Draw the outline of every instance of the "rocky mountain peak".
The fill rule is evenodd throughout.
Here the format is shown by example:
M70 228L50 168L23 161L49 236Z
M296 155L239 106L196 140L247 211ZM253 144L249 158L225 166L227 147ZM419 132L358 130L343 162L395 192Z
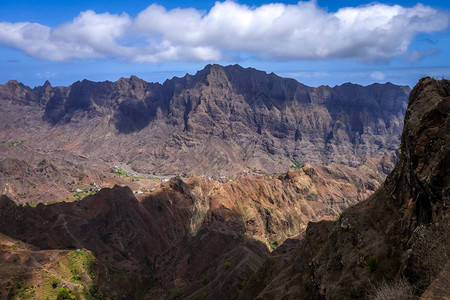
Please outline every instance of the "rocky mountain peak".
M228 79L227 72L226 74L225 68L219 65L215 64L216 65L212 65L208 68L203 69L208 72L208 74L206 78L206 84L209 86L213 86L223 88L232 88L232 87Z
M45 88L52 87L50 82L49 82L47 79L42 87Z
M8 101L16 101L16 102L28 105L32 104L35 100L35 96L32 91L32 89L19 82L16 80L10 80L5 84L0 86L0 99Z
M8 80L6 84L5 85L9 87L15 87L19 85L19 82L16 80Z
M446 80L438 81L428 77L421 79L411 93L409 106L406 114L401 146L400 160L389 180L403 182L403 188L396 190L397 199L402 199L404 205L408 205L409 201L413 201L416 206L416 216L418 224L437 222L437 216L442 215L446 201L450 200L450 175L448 171L450 163L450 124L449 120L450 106L450 81ZM406 200L402 195L408 195Z

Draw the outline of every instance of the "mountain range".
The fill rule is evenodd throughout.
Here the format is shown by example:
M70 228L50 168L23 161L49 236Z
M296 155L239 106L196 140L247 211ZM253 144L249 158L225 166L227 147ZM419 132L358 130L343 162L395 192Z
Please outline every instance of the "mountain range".
M171 79L162 84L148 83L135 77L100 83L81 81L67 87L53 87L48 83L32 89L12 81L0 87L1 112L7 122L1 122L0 135L4 142L1 148L0 181L6 192L0 199L0 298L53 298L64 292L83 299L379 299L383 294L395 299L443 299L448 295L450 228L448 213L450 146L450 81L424 78L412 89L388 84L363 87L351 84L334 87L307 87L293 80L238 66L211 65L194 75ZM70 196L76 190L79 198L50 204L48 197Z
M349 83L341 86L312 88L293 80L249 68L245 69L237 65L231 66L209 65L195 74L169 80L162 84L146 82L134 76L113 82L93 82L84 80L67 87L52 87L48 81L42 86L32 89L12 80L0 87L0 111L4 121L0 125L0 140L11 142L22 140L31 148L48 152L65 150L85 157L126 164L136 172L175 175L182 173L211 176L216 179L237 177L254 172L271 173L286 172L291 166L301 163L340 163L355 167L362 165L367 157L382 157L386 152L397 151L410 87L390 84L375 84L365 87Z

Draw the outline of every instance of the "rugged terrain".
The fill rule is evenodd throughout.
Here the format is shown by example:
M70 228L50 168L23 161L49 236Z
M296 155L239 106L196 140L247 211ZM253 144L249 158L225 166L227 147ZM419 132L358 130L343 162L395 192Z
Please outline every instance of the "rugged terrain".
M203 293L222 298L239 294L239 290L234 284L237 277L243 284L258 267L270 251L281 245L286 238L296 236L304 231L308 222L335 217L345 208L359 202L372 193L385 176L378 161L357 168L353 168L335 164L320 166L305 165L302 169L290 171L286 174L243 178L222 184L216 181L195 177L183 180L177 176L164 183L151 194L139 201L128 187L105 188L81 201L48 205L38 204L35 208L28 206L18 206L4 195L0 202L0 230L9 239L18 239L34 251L30 254L24 250L19 250L29 256L59 253L57 257L74 254L70 252L58 253L54 249L87 249L93 253L99 267L96 275L88 278L86 282L71 278L78 274L67 276L45 276L33 269L9 268L18 255L13 249L17 242L3 243L3 266L0 270L0 281L3 285L3 295L23 294L26 286L30 297L46 293L56 293L57 289L48 291L49 280L58 280L63 286L71 288L78 296L82 296L89 285L99 286L106 295L122 298L142 296L153 297L172 297L183 294L192 294L202 298ZM18 278L22 278L23 286L20 290L13 285L6 286L7 282L14 282ZM42 282L41 287L30 288L36 282ZM54 267L54 262L46 262L47 267ZM212 291L218 284L222 288Z
M218 180L261 172L267 174L286 172L291 166L306 163L340 163L355 167L362 165L367 158L382 157L386 152L397 151L410 87L387 84L375 84L365 87L348 83L341 86L312 88L293 80L249 68L245 69L237 65L229 66L209 65L195 74L169 80L162 84L146 82L136 77L122 78L115 82L92 82L84 80L67 87L53 87L47 82L42 86L32 89L14 80L0 86L0 140L4 145L15 145L19 142L33 150L49 154L66 151L90 159L125 165L139 173L174 175L182 173L211 176Z
M101 293L108 298L189 299L341 299L369 297L383 291L403 292L399 298L448 295L447 271L450 252L450 226L448 217L450 148L450 81L425 78L413 89L406 114L398 163L383 185L366 201L360 202L375 189L394 160L385 155L382 165L375 159L367 159L357 168L332 163L327 166L306 164L302 168L280 175L269 175L238 179L224 183L195 176L184 180L176 177L158 187L154 192L139 200L130 188L117 186L104 189L77 202L30 206L19 206L6 196L0 197L0 228L2 244L0 254L0 297L7 298L15 295L32 298L38 295L57 295L59 287L69 287L79 297L93 299ZM73 265L73 270L56 275L48 272L57 262L62 271ZM26 268L21 268L23 258L27 261Z
M338 163L357 168L366 165L373 165L375 159L383 162L381 172L387 175L392 169L398 147L409 87L376 84L365 87L348 83L341 86L312 88L303 85L294 80L239 66L208 65L196 74L168 80L163 84L148 83L134 76L128 79L122 78L115 82L77 82L68 87L52 87L49 82L32 89L12 80L0 87L0 191L16 201L34 205L39 202L73 201L104 187L111 187L116 184L129 186L140 198L155 189L162 181L179 174L209 178L222 182L247 176L281 173L302 167L306 163L321 164ZM371 174L360 173L366 182ZM377 184L381 183L382 177L377 177Z
M289 254L279 259L269 268L261 268L257 274L263 274L263 278L257 277L258 287L247 287L245 295L265 299L278 299L282 297L289 299L307 298L312 299L346 299L367 297L370 293L374 296L383 294L392 297L379 299L408 299L423 294L424 299L447 299L449 294L450 218L448 206L450 195L450 80L437 81L430 78L423 78L411 92L402 138L400 160L381 188L368 199L344 211L337 221L326 221L309 224L304 239L291 245Z
M17 145L0 147L0 183L1 193L10 197L18 203L34 205L41 202L46 203L81 200L84 196L97 192L100 188L113 186L117 184L129 186L138 196L142 197L153 191L162 182L170 178L166 176L158 176L151 174L139 174L131 170L125 165L106 162L93 158L89 158L67 151L57 151L49 153L34 150L26 145Z

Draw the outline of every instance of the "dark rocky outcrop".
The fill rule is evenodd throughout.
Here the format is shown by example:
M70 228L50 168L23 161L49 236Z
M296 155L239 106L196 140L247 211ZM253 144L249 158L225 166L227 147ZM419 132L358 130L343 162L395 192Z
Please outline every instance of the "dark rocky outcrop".
M394 170L387 178L385 184L368 199L344 211L336 222L326 221L309 224L304 238L294 246L289 242L284 250L291 251L284 259L280 259L267 271L259 270L268 274L259 289L246 288L247 295L264 299L337 299L366 298L382 292L391 292L390 296L396 299L420 296L427 288L436 276L436 281L424 295L427 300L431 297L433 292L437 293L435 299L449 291L444 274L448 274L448 263L450 256L450 221L448 209L448 203L450 199L450 81L423 78L412 91L403 129L400 159ZM394 291L401 286L407 286L403 295L395 297ZM366 265L372 259L372 266Z

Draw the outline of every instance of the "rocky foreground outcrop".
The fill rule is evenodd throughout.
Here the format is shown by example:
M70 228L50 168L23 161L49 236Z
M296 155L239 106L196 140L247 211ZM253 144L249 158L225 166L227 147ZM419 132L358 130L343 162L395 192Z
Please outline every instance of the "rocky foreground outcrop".
M291 252L287 255L278 257L270 267L262 267L256 274L264 274L263 278L256 277L259 284L256 288L246 287L245 298L278 299L344 299L373 297L377 299L412 299L424 293L424 299L444 299L450 294L448 273L450 253L450 218L448 205L450 200L450 81L423 78L411 92L402 138L400 159L394 170L388 177L384 185L367 200L344 211L337 221L326 221L309 224L304 238L299 242L289 243Z
M234 178L257 170L268 174L287 171L294 163L342 163L357 168L369 157L382 157L384 152L397 151L410 87L389 84L375 84L365 87L348 83L341 86L312 88L293 80L249 68L245 69L237 65L229 66L209 65L195 74L169 80L162 84L148 83L136 77L122 78L115 82L92 82L84 80L67 87L52 87L47 81L43 86L32 89L12 80L0 87L0 142L24 141L30 148L48 152L64 150L89 158L125 163L142 173L208 175L219 180L222 176Z

